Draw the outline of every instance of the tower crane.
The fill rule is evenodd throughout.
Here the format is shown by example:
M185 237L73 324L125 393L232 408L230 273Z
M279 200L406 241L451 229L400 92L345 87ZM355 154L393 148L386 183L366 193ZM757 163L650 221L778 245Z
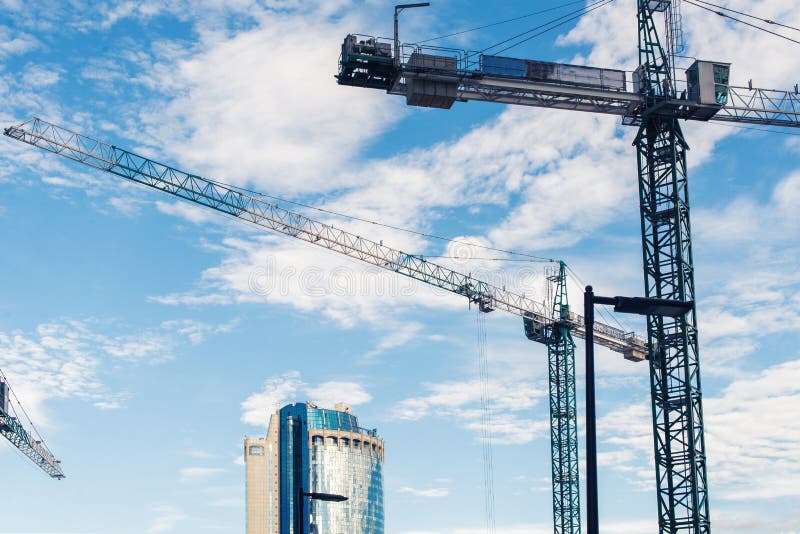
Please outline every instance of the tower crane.
M4 373L0 370L0 434L4 437L15 447L52 478L59 479L65 478L60 462L54 457L33 425L12 390ZM21 413L17 413L15 405L19 408ZM27 420L27 425L23 424L22 420Z
M22 124L4 129L6 136L78 162L265 228L327 249L374 266L403 275L466 298L482 312L501 310L522 317L526 338L548 346L552 451L552 476L564 490L557 494L556 510L569 521L580 525L580 518L573 515L579 495L579 476L577 450L577 416L575 396L574 337L584 338L586 333L584 318L570 310L567 298L566 267L562 261L549 278L555 288L552 308L526 297L431 262L420 256L406 253L286 209L216 181L200 177L35 118ZM596 342L634 361L644 360L647 349L646 342L634 334L597 321L593 330Z
M396 26L394 39L349 34L342 44L337 80L340 85L376 89L405 97L408 105L450 110L455 102L478 101L620 115L624 124L638 127L634 145L637 153L645 296L694 302L695 294L686 157L687 145L679 120L724 122L800 128L800 92L734 86L729 83L730 63L696 60L686 71L686 81L678 82L675 69L675 51L681 46L680 0L637 0L639 64L631 80L625 71L495 56L463 50L399 43ZM696 311L695 307L686 315L674 319L648 316L648 343L659 531L664 534L709 534L710 522ZM554 533L580 533L578 497L567 515L554 508ZM554 502L566 502L563 493L571 491L553 477ZM664 16L666 38L663 46L656 25L656 17ZM422 6L409 4L395 7L395 19L399 8Z

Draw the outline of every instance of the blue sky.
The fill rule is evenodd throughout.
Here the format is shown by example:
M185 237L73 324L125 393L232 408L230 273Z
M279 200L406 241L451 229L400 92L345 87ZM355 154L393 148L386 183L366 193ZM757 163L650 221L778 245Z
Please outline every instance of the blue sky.
M475 313L461 300L170 199L2 138L0 142L0 238L5 246L0 271L0 364L65 468L67 480L52 482L4 444L0 447L2 534L90 534L243 532L244 476L240 455L242 436L264 434L269 411L279 404L309 399L325 404L348 400L364 425L377 428L386 441L385 490L388 534L470 534L484 531ZM141 2L24 2L0 0L0 121L7 126L35 115L195 173L384 223L564 260L603 294L641 294L642 279L633 133L613 117L459 102L449 111L406 108L402 98L334 84L340 42L348 32L390 35L392 3L374 0ZM799 137L709 124L689 124L691 192L712 513L717 533L800 532L796 502L800 494L800 272L797 267L800 190ZM497 531L506 534L551 532L545 347L525 341L519 320L497 312L487 317L493 416ZM640 534L656 531L647 368L601 350L599 357L600 512L608 532ZM779 88L795 86L800 63L797 46L684 5L688 55L733 62L732 83ZM633 69L636 38L634 2L619 1L514 50L515 56ZM413 41L524 14L559 2L485 2L438 0L432 8L403 14L403 37ZM326 215L322 219L408 252L486 257L484 252ZM444 260L449 264L541 297L542 264ZM800 15L789 0L729 0L726 5L800 27ZM542 21L536 17L460 36L448 45L477 49ZM579 282L572 282L572 302L579 309Z

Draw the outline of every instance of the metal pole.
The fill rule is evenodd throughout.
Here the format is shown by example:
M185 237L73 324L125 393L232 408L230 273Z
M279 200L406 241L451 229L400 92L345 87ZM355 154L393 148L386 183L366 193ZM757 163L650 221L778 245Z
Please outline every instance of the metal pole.
M395 66L399 66L400 62L399 55L399 11L402 9L396 6L394 10L394 62Z
M399 35L399 13L405 9L425 7L431 6L429 2L421 2L423 3L403 4L399 4L394 7L394 64L397 68L401 65Z
M594 296L592 286L586 286L584 297L585 334L586 400L586 419L587 507L587 534L599 534L598 501L597 470L596 425L595 386L594 351Z

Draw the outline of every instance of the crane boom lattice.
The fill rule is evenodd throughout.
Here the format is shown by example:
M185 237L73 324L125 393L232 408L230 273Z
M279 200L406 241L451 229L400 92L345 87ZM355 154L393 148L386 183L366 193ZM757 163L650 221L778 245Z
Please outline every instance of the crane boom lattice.
M220 183L188 173L117 147L52 124L37 117L20 125L6 128L4 133L9 137L78 162L280 233L336 252L386 270L391 271L465 297L484 311L503 310L545 328L553 324L550 310L544 305L524 296L429 261L420 256L406 253L283 208ZM646 342L635 335L604 324L595 326L595 335L599 343L634 360L643 360L646 352ZM568 320L575 336L585 337L583 316L571 314Z
M52 454L28 419L30 428L26 428L20 420L20 415L24 420L27 416L23 413L18 415L14 406L15 401L21 411L22 406L13 394L8 381L2 371L0 371L0 434L4 437L16 448L42 470L52 478L61 479L65 477L59 461Z

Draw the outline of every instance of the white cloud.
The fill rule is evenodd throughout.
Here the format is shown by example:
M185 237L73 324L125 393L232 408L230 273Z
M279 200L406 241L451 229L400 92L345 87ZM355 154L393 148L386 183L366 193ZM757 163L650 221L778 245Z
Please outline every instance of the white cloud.
M684 31L688 48L682 55L716 61L728 61L733 63L732 80L734 84L745 85L751 77L754 81L754 86L768 88L793 86L796 81L794 75L800 66L800 58L791 52L795 45L777 39L773 36L742 25L735 25L713 13L684 3L682 7ZM622 68L630 72L638 66L638 50L634 0L619 0L581 19L574 29L559 41L564 44L583 44L591 47L591 52L585 59L589 65L610 68ZM800 18L793 2L785 0L729 0L724 6L798 27ZM679 69L678 79L683 78ZM604 28L601 33L596 28Z
M23 54L35 49L40 46L40 42L33 36L23 32L17 31L4 25L0 25L0 60L10 56Z
M257 28L239 32L227 39L213 32L204 36L206 42L191 51L200 51L191 57L180 51L178 60L171 57L155 66L148 80L156 89L168 91L169 102L142 114L146 124L146 138L162 140L157 146L163 157L172 157L196 172L239 184L249 181L270 192L290 191L319 192L357 183L359 178L355 173L339 172L360 149L404 113L402 101L388 99L378 92L339 87L334 80L341 43L353 18L337 19L334 23L318 10L303 13L265 12ZM286 39L286 35L302 35L303 39ZM297 57L303 57L302 68L298 68Z
M121 409L124 405L124 402L120 399L113 400L104 400L95 402L93 405L99 409L104 411Z
M165 7L161 2L137 1L137 2L130 1L119 2L112 6L106 5L101 5L100 10L103 17L100 27L104 29L109 28L119 21L126 18L133 17L144 18L151 17L157 14Z
M185 452L189 457L202 459L213 458L215 455L207 451L196 449L192 449Z
M297 395L305 385L300 378L300 373L296 371L291 371L279 377L274 377L266 380L262 391L251 395L241 403L243 413L241 418L242 422L255 426L267 426L271 415L278 409L287 404L296 401Z
M549 427L549 420L532 420L522 415L536 407L547 393L542 385L529 380L507 379L489 382L489 393L491 401L491 433L496 444L514 444L527 443L547 434ZM429 395L407 398L397 403L392 410L395 419L413 421L428 417L440 417L458 421L461 426L477 435L481 435L483 412L481 408L481 382L476 380L424 384Z
M310 388L309 392L311 401L323 407L331 407L340 402L344 402L349 405L355 406L365 404L371 401L372 397L361 384L355 382L339 381L330 381L322 383L315 387Z
M180 338L171 334L169 324L161 329L150 329L134 333L118 333L120 326L111 321L91 320L63 320L39 325L33 333L21 331L0 332L0 365L26 409L39 426L47 426L49 422L44 406L48 400L74 398L89 401L100 410L112 410L121 408L131 395L126 392L111 392L104 383L103 375L122 362L131 365L160 363L172 358L173 352L181 343ZM193 333L177 332L192 339Z
M183 482L188 482L205 481L216 476L227 472L227 470L223 468L207 467L186 467L179 470L182 483Z
M234 497L230 498L223 498L210 501L208 505L212 507L233 508L244 508L245 504L245 499L238 497Z
M404 486L397 490L401 493L409 494L420 497L433 498L441 498L449 496L449 489L445 488L418 489L406 486Z
M751 244L780 242L796 238L798 228L797 212L800 207L800 171L791 174L777 183L768 202L760 204L750 196L740 196L721 209L700 209L694 217L694 225L697 229L698 238L711 244L718 243L726 245L747 243Z
M145 202L129 197L112 197L107 201L111 208L121 215L132 218L139 215L141 206Z
M223 305L232 303L233 299L227 295L213 294L196 295L194 294L181 293L179 294L171 294L159 296L149 296L148 300L162 304L171 306L184 305L192 306L201 305Z
M382 336L382 338L374 349L365 354L365 359L370 359L386 351L401 347L407 344L414 339L416 339L423 328L422 324L414 322L402 325L386 334Z
M59 81L62 70L55 66L32 65L28 66L23 74L23 82L29 86L36 88L43 88L55 84Z
M708 415L707 432L708 454L713 476L712 483L718 492L719 498L738 501L749 501L785 497L800 497L800 421L797 417L796 407L800 405L800 359L772 366L761 372L735 381L725 388L721 396L707 399L705 406Z
M150 527L145 531L149 534L159 534L173 531L178 524L188 518L188 516L175 507L170 505L160 505L152 507L155 515Z
M303 381L298 371L290 371L280 376L272 377L266 380L262 391L251 395L241 403L243 412L241 418L242 422L255 426L267 426L271 415L277 410L287 404L309 400L324 408L333 408L334 404L342 402L352 406L362 405L371 401L372 397L360 383L349 381L329 381L314 385L310 385Z
M800 327L800 301L796 297L800 288L800 275L796 268L796 259L800 251L797 239L797 213L800 208L800 172L795 171L777 182L768 198L763 203L742 195L719 207L696 210L693 226L696 230L696 242L701 265L700 275L707 285L706 296L699 303L699 323L703 348L710 351L712 372L729 373L736 370L737 361L751 355L760 344L759 338L798 331ZM730 257L730 250L736 250L736 256Z
M748 501L800 496L800 427L795 408L800 402L800 359L772 366L763 371L739 377L723 390L720 396L705 396L704 401L705 423L710 490L715 500L734 501ZM600 457L603 466L629 474L630 482L642 489L651 489L654 469L651 412L649 401L643 400L613 410L598 421L600 436L607 449Z
M161 201L156 201L156 206L159 211L165 214L182 218L194 224L201 224L220 216L209 209L194 205L184 201L167 202Z
M176 320L171 320L162 322L161 327L169 331L173 331L180 335L185 337L193 344L198 344L203 342L208 335L226 334L232 332L240 322L238 317L225 323L214 325L190 319Z

